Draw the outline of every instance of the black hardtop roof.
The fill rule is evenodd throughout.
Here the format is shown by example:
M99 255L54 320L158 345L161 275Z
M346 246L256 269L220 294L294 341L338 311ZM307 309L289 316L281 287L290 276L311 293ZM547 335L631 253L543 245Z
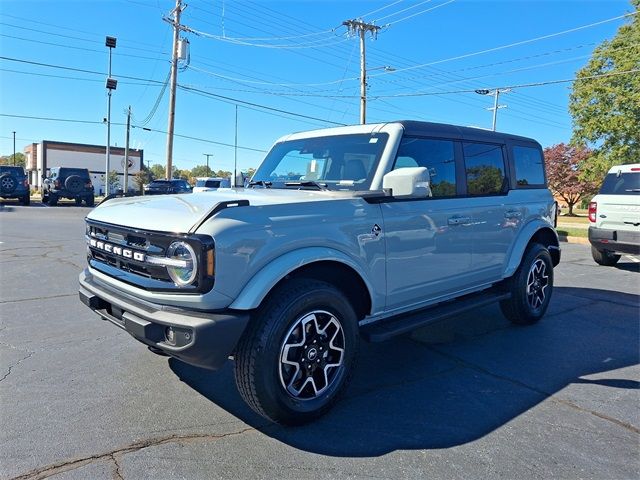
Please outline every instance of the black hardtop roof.
M409 120L400 120L392 123L400 123L403 127L407 135L424 136L444 136L455 139L461 139L477 141L495 142L497 141L504 142L508 140L513 141L539 144L536 140L526 137L476 128L472 127L466 127L448 124Z

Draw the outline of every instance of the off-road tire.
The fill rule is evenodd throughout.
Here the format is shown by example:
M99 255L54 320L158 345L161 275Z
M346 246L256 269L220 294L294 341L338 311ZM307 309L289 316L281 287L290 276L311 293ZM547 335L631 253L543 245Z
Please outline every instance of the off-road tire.
M85 197L85 202L87 207L93 207L95 204L95 199L93 195Z
M27 194L21 198L21 203L25 206L31 205L30 204L30 196L31 195Z
M85 181L81 177L77 175L71 175L65 179L64 185L66 190L73 194L80 193L84 188Z
M11 194L16 188L18 184L16 179L9 173L4 174L0 175L0 193L5 194Z
M47 200L48 205L52 207L57 205L58 201L58 199L57 195L50 193L49 192L48 198L48 202Z
M602 266L613 266L621 259L621 255L606 251L596 249L594 246L591 246L591 251L594 261L598 264Z
M529 325L537 322L544 316L550 301L553 289L553 263L548 250L541 244L533 243L526 250L520 265L512 277L506 281L507 292L511 293L511 298L500 302L500 307L505 317L513 323L519 325Z
M252 318L235 351L235 377L238 390L245 401L254 411L273 422L290 425L304 424L326 413L336 401L347 385L355 365L359 339L356 314L346 297L333 285L317 280L300 278L288 281L270 296ZM308 325L302 321L309 318L310 313L319 318L315 325L320 323L320 316L326 314L338 321L343 333L343 342L342 364L330 373L332 380L325 383L325 390L317 389L315 381L311 386L317 395L313 398L296 397L284 386L283 369L291 368L282 359L288 360L288 343L297 324L304 330ZM305 378L301 393L310 375L306 376L302 363L297 363L296 374L289 378ZM312 339L311 334L303 333L303 342ZM327 355L329 348L323 353L317 352L329 362ZM322 375L328 371L324 369L317 371ZM328 326L324 328L325 338ZM308 363L309 358L302 354Z
M81 206L82 204L82 197L76 197L75 199L74 197L75 205L77 206Z

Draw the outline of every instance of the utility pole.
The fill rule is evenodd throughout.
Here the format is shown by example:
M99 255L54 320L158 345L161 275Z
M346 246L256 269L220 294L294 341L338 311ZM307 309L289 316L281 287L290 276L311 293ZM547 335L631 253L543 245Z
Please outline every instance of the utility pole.
M205 152L204 156L206 156L206 163L207 171L207 175L210 176L209 163L209 157L211 157L214 155L212 154L206 154Z
M125 194L128 192L128 179L129 157L129 150L130 128L131 110L131 106L129 106L127 112L126 136L125 143L124 173L124 182L123 180L124 185L123 190Z
M16 133L17 132L13 131L13 166L17 165L16 164L16 151L15 144L16 136L15 138Z
M235 108L235 130L234 153L234 163L233 182L233 186L237 188L237 151L238 129L238 106L236 103Z
M496 88L498 89L491 90L483 89L475 90L475 92L481 95L494 95L494 102L493 107L488 107L487 110L493 111L492 120L492 131L496 130L497 117L497 113L498 109L505 108L508 106L506 105L499 105L498 102L500 93L509 93L512 89L504 89Z
M166 179L172 179L172 160L173 146L175 111L176 90L178 69L178 53L179 35L181 28L180 22L181 12L187 7L182 5L182 0L176 0L176 6L172 12L173 16L173 20L164 19L172 24L174 30L171 69L170 84L169 109L168 118L167 141L167 152Z
M360 64L361 68L360 80L361 84L360 93L360 123L365 125L366 121L366 64L365 41L365 34L370 31L372 38L376 39L380 27L373 24L366 23L361 19L345 20L342 24L348 28L349 33L354 35L357 34L360 40L360 48L361 60Z
M113 48L116 48L117 39L115 37L107 36L105 42L105 46L109 48L108 77L106 81L106 85L108 96L107 128L107 143L106 148L105 171L105 180L104 184L105 188L104 195L108 197L109 193L108 179L110 164L110 130L111 124L110 120L111 108L111 101L112 91L117 88L117 80L111 78L112 54Z

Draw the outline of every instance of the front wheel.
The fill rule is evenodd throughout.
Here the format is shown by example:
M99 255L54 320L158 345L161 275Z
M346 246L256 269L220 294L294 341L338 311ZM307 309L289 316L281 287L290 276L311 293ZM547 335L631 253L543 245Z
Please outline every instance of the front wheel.
M354 367L358 344L357 317L351 305L342 292L326 282L308 279L293 279L270 297L249 325L235 352L235 378L240 394L253 410L274 422L292 425L306 423L320 416L330 409L346 386Z
M512 297L499 303L503 313L512 323L520 325L530 325L540 320L547 310L553 290L553 266L551 257L547 249L543 245L535 243L528 247L520 265L514 274L507 282L507 287Z
M592 256L595 262L600 265L605 266L612 266L616 264L620 259L622 255L614 254L614 253L602 250L599 250L592 246L591 249Z

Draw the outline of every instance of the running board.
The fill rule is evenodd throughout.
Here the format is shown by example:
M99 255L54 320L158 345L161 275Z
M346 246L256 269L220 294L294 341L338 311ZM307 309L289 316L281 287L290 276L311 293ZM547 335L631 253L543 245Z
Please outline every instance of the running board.
M484 291L467 295L451 301L445 302L423 309L387 319L362 327L361 334L368 342L380 342L385 341L395 336L407 333L417 328L438 322L458 315L467 311L505 300L511 297L510 293L491 291Z

